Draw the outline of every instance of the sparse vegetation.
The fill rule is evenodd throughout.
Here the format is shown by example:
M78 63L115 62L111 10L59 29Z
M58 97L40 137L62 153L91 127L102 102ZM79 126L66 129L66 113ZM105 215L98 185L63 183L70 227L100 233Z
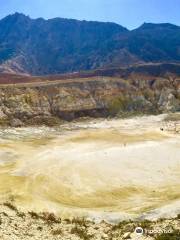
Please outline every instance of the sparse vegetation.
M40 218L39 214L33 211L29 211L31 212L28 212L30 216L34 219L39 219Z
M51 234L55 236L58 235L62 235L63 233L62 229L60 228L54 230L53 231L52 229Z
M86 227L87 223L87 220L84 218L73 218L71 222L73 223L71 224L76 224L77 225Z
M123 221L119 222L119 223L112 226L112 231L114 231L120 229L121 229L126 225L130 223L130 221Z
M171 233L165 233L161 234L156 237L156 240L179 240L180 238L180 231L179 230L175 230Z
M175 218L170 220L162 219L155 221L144 220L140 221L135 221L129 220L120 222L115 225L109 223L103 220L99 223L95 223L94 221L88 220L85 218L81 218L65 219L61 221L59 217L51 213L43 212L45 213L37 213L32 211L27 213L17 212L17 214L9 216L5 212L0 213L0 223L1 229L7 229L4 232L8 231L9 237L13 239L14 234L23 237L21 238L26 240L27 236L31 239L37 238L38 239L73 239L92 240L101 239L116 240L120 239L124 236L131 237L131 234L134 234L134 231L137 226L140 226L144 229L158 229L162 227L163 230L165 225L167 229L171 229L174 230L170 233L165 233L161 234L155 233L148 233L147 231L144 237L150 237L154 240L180 240L179 221L179 215ZM5 203L3 205L9 208L9 204ZM6 223L9 218L8 225ZM21 223L23 227L21 229ZM20 218L22 215L23 219Z
M21 212L17 212L17 216L23 218L25 217L25 213Z
M146 220L141 221L139 225L141 227L144 229L150 229L152 225L152 222L148 220L144 219Z
M31 212L28 212L30 216L34 219L41 219L49 224L54 223L61 223L61 219L56 217L54 213L42 212L44 213L37 213L33 211L29 211Z
M71 229L71 234L74 234L80 237L81 239L88 240L92 238L92 236L88 234L86 229L83 228L76 225L76 226Z
M61 219L57 218L54 213L51 213L45 212L41 214L41 219L42 219L48 223L50 224L53 223L61 223Z
M16 212L18 212L18 209L17 208L13 203L9 202L5 202L4 205L5 206L12 210Z

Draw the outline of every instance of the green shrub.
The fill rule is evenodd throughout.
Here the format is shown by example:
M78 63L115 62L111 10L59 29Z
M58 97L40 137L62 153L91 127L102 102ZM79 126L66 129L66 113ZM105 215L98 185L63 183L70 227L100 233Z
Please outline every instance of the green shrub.
M111 100L108 105L108 107L110 114L114 115L122 111L123 112L128 111L129 106L131 102L131 100L127 97L125 97L121 95L112 99Z

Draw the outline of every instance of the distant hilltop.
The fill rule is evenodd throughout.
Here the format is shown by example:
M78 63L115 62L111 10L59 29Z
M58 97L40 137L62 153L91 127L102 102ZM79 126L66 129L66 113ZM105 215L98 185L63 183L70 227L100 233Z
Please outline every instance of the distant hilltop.
M131 31L115 23L108 23L88 21L81 21L70 19L57 18L46 20L42 18L34 19L19 13L15 13L0 20L0 72L9 73L20 73L34 75L46 75L77 72L87 70L91 70L104 68L123 67L131 66L135 64L158 63L180 63L180 27L169 23L163 24L159 24L145 23L138 28Z

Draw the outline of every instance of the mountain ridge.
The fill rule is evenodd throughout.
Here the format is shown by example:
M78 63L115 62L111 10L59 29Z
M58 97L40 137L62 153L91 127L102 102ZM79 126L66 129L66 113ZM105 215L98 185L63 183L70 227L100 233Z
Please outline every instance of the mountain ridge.
M169 23L156 24L150 23L144 23L138 28L131 31L118 24L109 22L83 21L73 19L55 18L46 20L42 18L34 19L20 13L14 13L0 20L0 72L13 73L21 73L33 75L40 75L59 74L63 73L114 67L126 67L133 64L170 62L180 62L180 27Z
M14 16L28 18L35 21L38 20L46 21L57 20L57 19L62 20L67 20L81 22L86 22L101 23L105 23L114 24L122 27L128 30L129 31L133 31L137 29L142 27L143 26L154 25L169 26L180 27L180 25L172 23L164 22L157 23L151 22L144 22L138 27L131 29L131 30L126 27L125 27L118 23L111 21L106 21L88 20L84 20L86 19L81 20L73 18L56 17L52 18L47 18L40 17L34 18L21 12L16 12L11 14L10 14L4 17L0 18L0 21L12 16Z

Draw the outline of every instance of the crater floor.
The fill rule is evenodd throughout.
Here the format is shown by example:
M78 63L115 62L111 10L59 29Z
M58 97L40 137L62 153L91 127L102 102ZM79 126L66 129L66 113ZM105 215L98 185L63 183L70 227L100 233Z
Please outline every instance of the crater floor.
M0 201L4 202L9 200L13 200L20 207L24 210L47 211L66 216L86 216L97 219L106 219L112 221L130 218L145 217L152 219L159 217L174 217L180 210L180 136L172 131L168 131L168 127L164 120L165 115L159 116L151 116L139 117L121 120L117 119L113 120L103 120L105 119L83 121L66 124L58 128L49 128L45 127L31 128L8 128L0 130Z

